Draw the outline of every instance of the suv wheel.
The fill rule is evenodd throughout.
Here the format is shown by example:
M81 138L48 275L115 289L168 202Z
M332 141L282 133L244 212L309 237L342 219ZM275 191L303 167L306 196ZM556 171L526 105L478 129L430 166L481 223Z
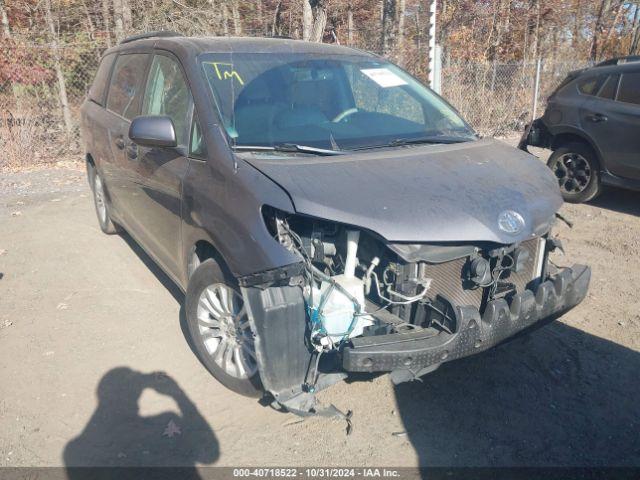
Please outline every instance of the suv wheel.
M207 259L196 268L190 279L186 295L186 315L190 339L201 362L218 381L235 392L250 397L259 397L262 393L255 351L254 337L243 300L236 283L230 275L225 275L214 259Z
M591 148L581 143L570 143L555 150L547 162L548 166L556 176L563 198L569 203L580 203L589 201L595 198L601 191L599 164L595 155Z
M95 208L101 230L107 234L115 234L119 232L119 226L113 222L110 216L104 187L104 183L100 175L94 167L91 167L90 173L92 182L91 183L93 193Z

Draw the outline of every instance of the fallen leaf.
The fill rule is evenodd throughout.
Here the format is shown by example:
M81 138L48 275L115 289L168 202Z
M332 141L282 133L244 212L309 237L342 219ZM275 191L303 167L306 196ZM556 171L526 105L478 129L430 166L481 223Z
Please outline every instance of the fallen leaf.
M6 254L6 249L0 249L0 256L2 256L2 255Z
M168 436L166 437L172 438L176 435L181 435L181 430L179 426L178 427L172 419L168 424L163 433L163 436Z
M56 308L58 309L56 310L64 310L68 309L68 305L65 303L59 303Z
M22 212L20 211L15 211L11 213L11 216L15 217L17 216L21 216L22 214Z

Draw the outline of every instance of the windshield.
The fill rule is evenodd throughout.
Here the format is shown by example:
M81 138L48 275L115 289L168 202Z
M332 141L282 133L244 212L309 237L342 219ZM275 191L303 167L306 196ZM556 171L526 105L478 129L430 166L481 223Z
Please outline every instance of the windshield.
M304 146L332 150L350 150L408 143L448 143L475 139L474 133L452 108L438 96L399 68L382 60L364 56L301 54L260 54L235 53L231 54L205 54L200 56L200 63L207 82L213 94L225 128L235 147L276 147L284 145Z

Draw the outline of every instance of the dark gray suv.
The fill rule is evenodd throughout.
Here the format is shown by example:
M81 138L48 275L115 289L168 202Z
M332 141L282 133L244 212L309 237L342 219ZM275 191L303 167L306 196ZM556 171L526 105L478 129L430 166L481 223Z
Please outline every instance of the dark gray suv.
M570 73L549 98L544 116L534 121L526 130L520 144L523 149L528 145L553 149L553 153L547 163L557 178L564 200L571 202L585 202L596 197L604 185L640 190L640 57L625 57L606 61L594 67Z
M555 177L532 156L494 140L479 138L450 105L401 69L379 57L349 48L281 39L185 38L165 31L135 37L106 52L81 113L87 165L100 227L108 234L125 229L186 293L185 310L190 341L202 364L224 385L244 395L270 394L280 406L298 413L318 412L314 392L346 377L350 372L390 372L395 383L416 379L448 361L484 350L533 325L570 309L585 298L590 278L590 268L579 265L557 269L546 258L560 243L550 233L562 200Z

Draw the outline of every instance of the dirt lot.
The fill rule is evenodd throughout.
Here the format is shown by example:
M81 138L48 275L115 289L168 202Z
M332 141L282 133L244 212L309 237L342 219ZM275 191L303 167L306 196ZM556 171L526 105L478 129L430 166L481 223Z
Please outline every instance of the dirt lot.
M83 171L67 168L0 175L0 466L87 464L92 465L234 465L539 466L640 465L640 381L640 295L640 193L608 192L591 205L565 206L562 212L576 223L574 228L556 227L569 255L555 259L559 263L583 262L593 266L593 281L588 299L556 323L479 356L447 364L421 382L394 387L386 375L337 385L321 395L322 400L353 411L354 432L347 438L343 422L313 418L304 422L228 392L211 378L192 354L181 330L181 295L129 238L100 234Z

